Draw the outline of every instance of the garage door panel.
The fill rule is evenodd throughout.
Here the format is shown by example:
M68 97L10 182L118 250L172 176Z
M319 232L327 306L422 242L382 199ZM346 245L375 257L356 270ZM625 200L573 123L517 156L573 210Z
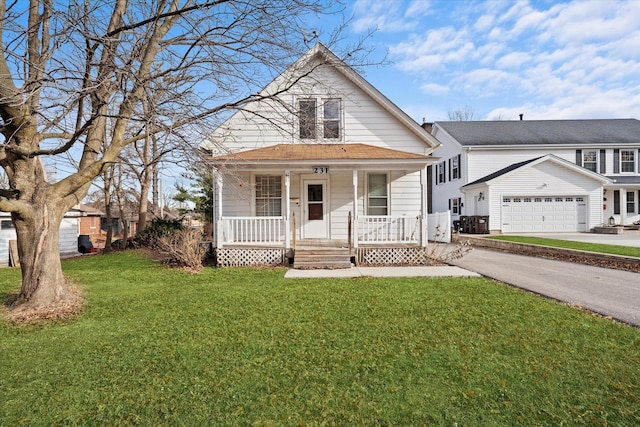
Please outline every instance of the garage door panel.
M586 204L583 196L553 196L541 197L516 196L512 197L503 197L502 210L502 232L524 232L547 231L553 232L572 231L586 231Z

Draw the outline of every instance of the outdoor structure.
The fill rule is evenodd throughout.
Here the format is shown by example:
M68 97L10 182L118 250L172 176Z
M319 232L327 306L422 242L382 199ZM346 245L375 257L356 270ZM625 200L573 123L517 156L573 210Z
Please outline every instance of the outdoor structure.
M265 99L248 105L228 119L201 147L213 153L210 160L215 172L214 246L219 265L276 264L293 258L295 267L303 248L319 257L321 248L336 247L345 249L347 256L368 264L408 264L425 262L427 241L427 167L438 160L430 155L440 143L321 43L317 44L261 92Z
M600 119L602 120L478 121L437 122L432 125L432 133L443 145L434 153L441 158L433 168L432 184L433 210L451 209L453 222L461 217L478 215L488 217L488 232L585 232L604 225L617 224L628 225L640 220L640 173L639 160L640 138L640 121L633 119Z
M74 208L67 212L61 223L59 234L59 248L60 256L63 257L78 255L79 218L83 215L82 211ZM16 233L10 214L5 212L0 212L0 267L17 266L17 249L15 249ZM9 262L13 256L13 263ZM10 254L13 249L13 255Z

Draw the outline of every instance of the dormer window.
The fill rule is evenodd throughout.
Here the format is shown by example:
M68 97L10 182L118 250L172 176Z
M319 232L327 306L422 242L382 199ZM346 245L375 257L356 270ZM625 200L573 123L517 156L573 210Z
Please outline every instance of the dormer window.
M299 135L300 139L314 140L321 138L324 140L338 140L342 138L341 117L341 100L336 98L318 99L300 99L298 105ZM318 108L318 103L322 104L322 108Z

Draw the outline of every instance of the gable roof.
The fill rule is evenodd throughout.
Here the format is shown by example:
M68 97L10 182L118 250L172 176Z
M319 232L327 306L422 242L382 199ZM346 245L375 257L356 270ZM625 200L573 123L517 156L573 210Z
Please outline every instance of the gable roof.
M586 169L552 154L547 154L547 155L513 164L476 180L461 187L461 189L469 188L481 184L490 184L493 180L501 179L515 171L529 167L531 167L544 162L551 162L568 168L574 171L606 184L611 183L610 179L601 175Z
M640 121L633 119L595 119L591 120L537 120L505 121L460 121L438 122L435 125L447 133L463 146L515 146L538 145L636 145L640 146Z
M417 137L432 151L441 145L438 140L407 114L372 85L350 66L341 59L322 43L318 42L283 72L261 90L256 98L266 98L288 92L292 85L299 83L300 77L311 74L315 67L330 66L342 76L352 83ZM225 123L231 122L240 110L227 119ZM208 140L200 145L202 149L207 149Z

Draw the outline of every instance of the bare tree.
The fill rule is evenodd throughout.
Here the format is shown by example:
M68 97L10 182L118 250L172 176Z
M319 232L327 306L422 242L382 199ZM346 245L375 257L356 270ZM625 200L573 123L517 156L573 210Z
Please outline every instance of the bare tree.
M0 146L0 163L8 178L8 186L0 189L0 210L10 212L16 229L23 284L15 305L29 307L52 304L67 297L58 249L59 226L66 211L85 197L93 180L115 162L125 147L155 135L172 133L189 124L207 125L219 122L227 111L242 107L246 102L277 95L257 92L262 85L307 49L301 35L308 32L304 18L336 10L335 2L327 0L71 0L64 2L49 0L12 1L0 0L0 107L2 142ZM142 106L148 92L168 81L172 82L162 110L151 113ZM68 173L53 182L47 180L41 157L68 159ZM140 126L149 123L145 114L154 116L153 126Z
M457 109L448 111L448 116L449 120L454 121L469 121L473 120L474 116L474 109L466 104L464 107Z

